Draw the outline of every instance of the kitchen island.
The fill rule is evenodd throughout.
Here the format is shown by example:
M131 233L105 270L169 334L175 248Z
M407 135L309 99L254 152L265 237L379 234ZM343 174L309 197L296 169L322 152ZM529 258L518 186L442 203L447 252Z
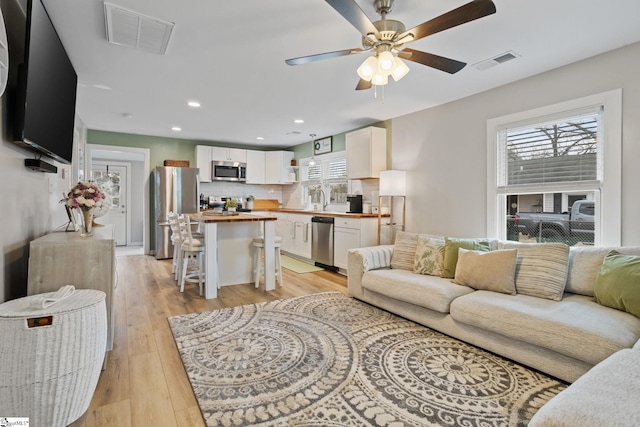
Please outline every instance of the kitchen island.
M253 254L252 239L260 236L264 237L265 291L275 290L275 255L274 246L276 217L270 216L251 214L224 215L205 212L197 214L189 214L190 219L198 222L203 233L206 247L205 264L205 286L204 295L206 299L216 298L218 286L223 286L247 283L252 281Z

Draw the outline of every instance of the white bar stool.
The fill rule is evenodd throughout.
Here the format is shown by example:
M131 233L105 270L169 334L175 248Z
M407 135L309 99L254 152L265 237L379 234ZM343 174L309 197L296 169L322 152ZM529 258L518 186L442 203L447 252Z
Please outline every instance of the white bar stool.
M255 288L259 288L260 277L264 271L263 262L264 238L253 238L252 244L256 250L254 256L254 266L253 271L255 284ZM274 240L275 256L275 269L276 279L281 288L283 285L281 259L281 253L280 249L282 241L282 237L276 235Z
M181 263L182 270L180 276L180 292L184 291L185 282L197 282L199 285L199 293L202 295L205 278L204 265L203 258L205 254L205 244L200 240L195 238L192 233L189 215L185 215L178 220L180 230L180 234L182 238L181 249L182 258Z

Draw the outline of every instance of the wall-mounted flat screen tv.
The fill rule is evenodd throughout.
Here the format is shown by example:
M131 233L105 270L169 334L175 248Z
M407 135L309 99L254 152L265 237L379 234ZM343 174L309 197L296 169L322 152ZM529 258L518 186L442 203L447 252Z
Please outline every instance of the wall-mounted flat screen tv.
M13 122L14 140L36 152L47 156L66 164L70 164L72 160L77 82L77 75L58 35L41 0L29 0L27 10L26 33L24 62L19 66L16 94L15 119Z

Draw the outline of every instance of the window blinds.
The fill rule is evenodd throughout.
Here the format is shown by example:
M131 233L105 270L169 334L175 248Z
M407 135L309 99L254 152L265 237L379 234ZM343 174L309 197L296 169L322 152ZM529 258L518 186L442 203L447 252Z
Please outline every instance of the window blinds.
M499 193L504 194L577 189L598 189L601 178L602 108L596 108L577 114L542 122L506 128L499 131L497 136L498 154L497 184Z

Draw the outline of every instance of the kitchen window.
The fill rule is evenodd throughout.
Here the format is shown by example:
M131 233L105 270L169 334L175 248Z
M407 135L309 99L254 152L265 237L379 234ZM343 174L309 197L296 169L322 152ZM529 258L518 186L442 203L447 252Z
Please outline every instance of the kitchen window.
M593 238L581 243L600 245L619 245L621 233L620 213L621 199L621 91L617 90L538 109L489 120L487 129L487 180L488 209L487 214L487 234L502 239L518 240L524 237L531 237L538 241L546 237L574 244L570 236L553 234L544 235L545 229L541 225L537 234L524 235L518 231L516 212L544 212L563 213L568 212L573 202L585 198L593 201Z
M320 211L324 203L326 205L347 204L346 198L348 189L348 184L346 170L346 153L343 151L314 157L315 165L309 165L310 158L301 160L302 180L302 200L304 204L312 207L317 206Z

